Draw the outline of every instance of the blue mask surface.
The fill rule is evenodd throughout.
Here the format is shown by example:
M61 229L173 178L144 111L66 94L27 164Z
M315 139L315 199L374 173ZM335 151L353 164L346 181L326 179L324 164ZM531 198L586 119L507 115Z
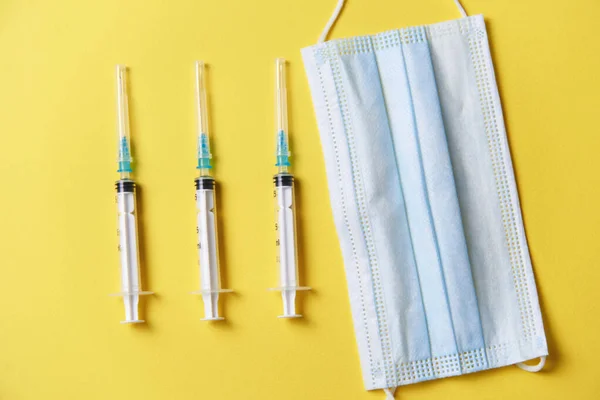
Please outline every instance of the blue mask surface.
M509 365L547 355L547 347L524 229L483 16L474 16L432 25L402 29L374 35L325 42L302 50L314 103L326 165L332 207L346 271L354 323L366 389L381 389Z

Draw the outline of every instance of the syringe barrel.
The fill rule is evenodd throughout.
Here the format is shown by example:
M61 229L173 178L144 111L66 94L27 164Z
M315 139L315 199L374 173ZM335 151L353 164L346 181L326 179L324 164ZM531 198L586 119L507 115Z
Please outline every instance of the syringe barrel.
M220 284L219 258L218 251L217 212L216 205L215 182L213 178L209 177L200 177L195 180L196 191L197 219L198 246L200 271L200 286L202 291L217 291L221 289Z
M216 201L215 184L214 179L209 176L201 176L195 180L196 192L198 244L200 277L200 292L195 292L202 295L204 306L204 320L223 320L224 318L219 316L218 300L220 292L230 292L231 290L221 288L219 263Z
M138 293L142 292L139 265L139 256L138 239L136 215L136 203L135 190L136 186L133 180L125 179L116 182L116 199L118 211L118 226L119 252L121 271L121 293L124 297L126 317L125 322L139 322L138 307L139 298Z
M290 288L298 286L298 272L295 209L294 186L294 177L290 174L276 174L274 178L275 218L276 243L277 253L277 261L279 268L279 286L282 288Z

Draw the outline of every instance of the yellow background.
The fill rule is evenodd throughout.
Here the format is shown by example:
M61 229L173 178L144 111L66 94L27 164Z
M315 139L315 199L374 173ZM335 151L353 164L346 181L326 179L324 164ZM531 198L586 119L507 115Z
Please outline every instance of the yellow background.
M67 1L3 0L0 4L0 269L0 400L41 399L383 399L383 393L363 390L341 256L331 215L320 143L299 49L314 43L335 5L335 0L190 1ZM399 388L397 399L600 399L599 359L600 243L600 51L598 28L600 2L593 0L552 2L544 1L463 0L467 12L486 16L551 353L546 370L534 375L512 367ZM289 98L294 170L300 183L298 194L302 279L315 290L301 296L304 320L279 320L281 297L265 290L276 284L271 177L273 170L273 70L275 56L289 59ZM220 184L220 218L223 282L237 292L223 300L227 323L201 323L202 301L188 292L198 289L194 194L195 160L195 121L193 105L193 60L204 59L210 64L209 80L215 171ZM129 65L131 119L139 194L144 287L157 293L142 301L147 326L122 326L123 302L107 295L120 289L113 183L116 179L115 86L114 67L118 62ZM330 38L349 36L458 18L452 0L349 0Z

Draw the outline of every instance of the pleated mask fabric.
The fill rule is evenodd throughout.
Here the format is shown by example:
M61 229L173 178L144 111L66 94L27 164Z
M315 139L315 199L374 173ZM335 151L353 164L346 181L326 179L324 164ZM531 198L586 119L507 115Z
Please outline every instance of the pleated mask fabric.
M369 390L381 389L504 366L547 355L547 345L503 119L484 20L480 15L435 24L394 30L374 35L332 40L302 50L320 133L333 214L342 252L365 387Z

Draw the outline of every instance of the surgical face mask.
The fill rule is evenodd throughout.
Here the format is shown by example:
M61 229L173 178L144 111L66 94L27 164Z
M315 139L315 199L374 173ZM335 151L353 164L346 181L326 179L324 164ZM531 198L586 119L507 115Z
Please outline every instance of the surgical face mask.
M312 95L325 159L331 203L345 266L353 318L365 386L368 390L384 388L390 397L396 386L516 364L529 371L540 370L548 352L503 119L483 16L464 17L460 19L424 26L399 29L378 34L328 41L302 50ZM321 39L325 37L342 6L341 0ZM539 364L534 367L519 363L542 356Z

